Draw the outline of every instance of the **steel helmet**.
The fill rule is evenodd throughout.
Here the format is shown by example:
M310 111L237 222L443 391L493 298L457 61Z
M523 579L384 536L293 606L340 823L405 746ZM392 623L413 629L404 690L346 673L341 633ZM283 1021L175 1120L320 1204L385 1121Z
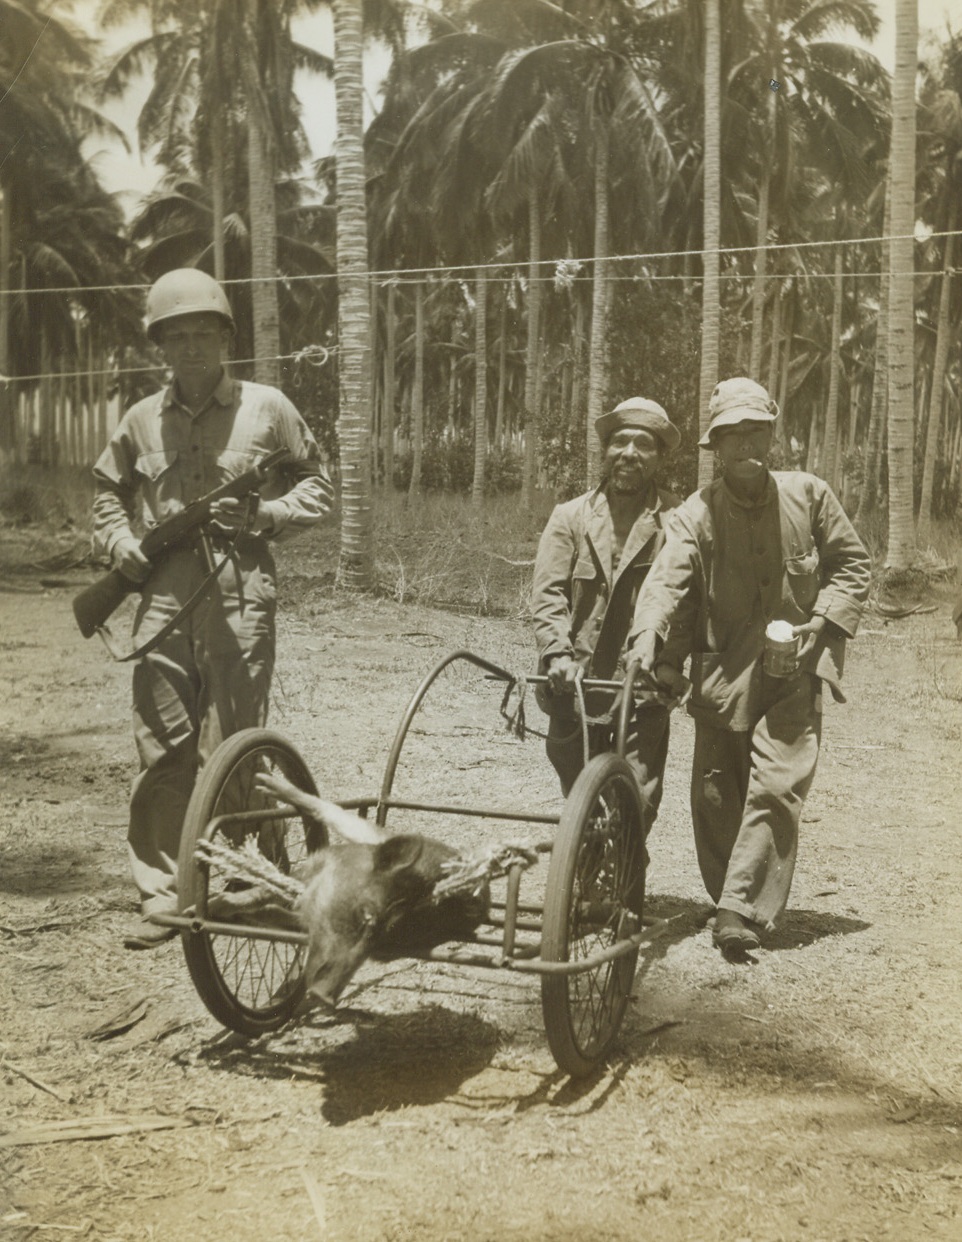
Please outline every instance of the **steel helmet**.
M156 327L167 320L184 315L199 313L213 313L225 319L232 332L235 326L229 302L220 284L209 275L195 268L182 268L167 272L153 284L148 293L146 305L146 323L148 339L156 341Z

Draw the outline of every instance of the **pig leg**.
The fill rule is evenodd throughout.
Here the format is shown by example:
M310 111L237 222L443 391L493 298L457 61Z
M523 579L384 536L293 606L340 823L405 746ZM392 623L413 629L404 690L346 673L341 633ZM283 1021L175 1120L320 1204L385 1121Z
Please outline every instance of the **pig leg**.
M331 802L301 790L280 774L259 773L256 780L256 788L273 794L293 807L307 817L335 831L346 840L360 844L376 845L388 835L384 830Z

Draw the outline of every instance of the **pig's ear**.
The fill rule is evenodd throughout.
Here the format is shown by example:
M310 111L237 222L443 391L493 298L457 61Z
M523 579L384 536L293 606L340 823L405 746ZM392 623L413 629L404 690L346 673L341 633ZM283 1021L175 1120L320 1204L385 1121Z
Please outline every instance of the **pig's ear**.
M412 834L403 834L389 837L378 845L375 850L375 871L402 871L416 867L420 859L424 847L423 838Z

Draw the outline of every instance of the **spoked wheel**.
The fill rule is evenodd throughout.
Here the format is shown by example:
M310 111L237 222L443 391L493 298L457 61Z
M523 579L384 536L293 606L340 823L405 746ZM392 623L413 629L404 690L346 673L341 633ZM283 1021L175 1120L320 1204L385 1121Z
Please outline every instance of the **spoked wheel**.
M241 731L222 742L201 771L187 809L178 860L179 913L220 921L219 909L243 896L244 885L231 877L223 863L201 861L194 856L199 841L213 841L236 847L253 840L259 852L285 874L290 874L309 854L328 843L323 827L300 818L264 818L244 824L210 825L218 817L251 810L270 810L278 806L278 799L254 787L259 773L277 773L307 792L318 792L306 764L294 746L277 732L257 728ZM302 945L231 934L188 930L181 934L187 966L197 991L211 1013L227 1027L245 1035L256 1036L279 1028L292 1016L303 994ZM239 922L251 921L238 914Z
M547 880L543 922L541 957L544 962L577 962L621 942L640 927L643 903L645 862L643 805L636 781L627 761L614 753L595 756L582 770L566 800L552 852ZM622 1023L632 984L639 950L635 949L578 974L542 974L542 1009L548 1044L560 1068L575 1077L590 1073L607 1053Z

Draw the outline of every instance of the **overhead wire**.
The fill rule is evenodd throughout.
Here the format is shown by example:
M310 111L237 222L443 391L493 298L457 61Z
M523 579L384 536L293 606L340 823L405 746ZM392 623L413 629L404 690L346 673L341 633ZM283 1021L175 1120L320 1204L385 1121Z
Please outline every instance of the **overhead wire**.
M496 272L512 269L526 276L532 266L555 269L560 264L573 268L599 262L616 263L702 257L709 254L731 255L839 247L863 246L909 239L921 245L935 239L962 236L962 229L927 232L923 238L912 234L896 234L854 238L791 242L768 242L761 245L666 251L639 252L595 257L573 257L540 259L534 263L524 259L463 264L400 268L370 269L355 273L298 273L273 276L227 278L220 282L225 286L249 286L268 283L289 284L343 279L396 281L433 275L463 275L481 271ZM130 291L146 291L151 287L149 283L112 284L17 288L0 289L0 296L67 295ZM726 275L725 279L751 279L751 272L736 276ZM672 275L661 279L700 279L693 276ZM553 273L536 278L547 282L557 279Z
M551 266L555 271L533 279L562 287L593 280L592 274L579 271L586 265L597 262L618 263L701 256L712 252L704 249L602 256L600 260L588 259L556 258L539 260L535 267ZM833 246L854 246L910 239L919 244L938 238L962 236L962 229L931 232L920 238L913 234L789 243L767 243L761 247L752 246L719 248L719 254L755 253L759 250L774 251ZM383 287L392 283L405 283L405 278L417 275L467 273L483 270L521 269L528 283L532 279L526 270L531 266L526 260L459 266L442 265L417 269L379 269L356 274L353 279L383 279ZM109 375L140 374L164 369L163 363L129 367L114 367L90 370L45 372L31 375L0 376L0 387L13 383L32 383ZM274 362L295 361L321 367L336 348L308 345L289 354L266 357L228 360L235 365L251 365L266 361ZM10 289L0 291L2 296L149 290L150 284L111 284L98 286L70 286L58 288ZM683 273L661 274L647 272L626 275L608 273L608 281L628 283L667 282L704 283L704 276ZM337 279L338 274L317 273L229 279L219 282L225 285L250 285L272 281L285 283ZM834 272L764 273L762 282L802 280L836 280ZM908 272L912 279L962 272L962 268L935 268ZM841 272L841 278L847 280L891 276L891 269L869 272ZM723 282L754 282L757 278L750 270L743 273L721 273L719 279ZM513 275L491 278L497 283L507 283L517 278ZM317 350L323 354L322 361L316 361Z
M64 380L108 375L117 376L170 370L165 363L160 362L132 367L112 367L89 370L47 372L23 376L7 376L0 374L0 386L12 383L37 382L48 380ZM277 362L292 361L318 367L323 366L331 354L337 352L337 346L329 347L311 344L290 353L256 358L226 359L226 365L251 365L263 362Z

